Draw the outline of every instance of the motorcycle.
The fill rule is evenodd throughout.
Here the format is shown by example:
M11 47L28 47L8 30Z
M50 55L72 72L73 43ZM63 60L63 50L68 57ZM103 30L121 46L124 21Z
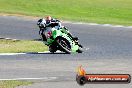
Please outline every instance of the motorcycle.
M45 36L47 40L46 42L48 43L45 45L49 46L49 51L52 53L57 52L55 51L59 50L66 53L70 54L75 52L82 53L83 52L82 49L82 44L81 46L78 42L78 38L74 39L69 35L65 33L67 32L65 31L69 31L64 28L62 28L58 30L54 27L47 27L44 33L45 33Z

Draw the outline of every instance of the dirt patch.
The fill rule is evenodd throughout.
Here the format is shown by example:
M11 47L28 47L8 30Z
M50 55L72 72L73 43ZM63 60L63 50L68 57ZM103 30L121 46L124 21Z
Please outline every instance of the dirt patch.
M35 20L40 18L41 17L33 16L29 16L21 14L12 14L4 13L0 13L0 16L14 16L23 18L28 19L34 19Z

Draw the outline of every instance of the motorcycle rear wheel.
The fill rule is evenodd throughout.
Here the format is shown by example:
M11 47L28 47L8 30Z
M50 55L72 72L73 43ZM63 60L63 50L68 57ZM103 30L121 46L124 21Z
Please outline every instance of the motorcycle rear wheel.
M83 51L82 47L78 47L80 48L76 51L79 53L82 53Z
M56 52L57 51L57 47L54 45L50 45L49 47L49 51L52 53Z

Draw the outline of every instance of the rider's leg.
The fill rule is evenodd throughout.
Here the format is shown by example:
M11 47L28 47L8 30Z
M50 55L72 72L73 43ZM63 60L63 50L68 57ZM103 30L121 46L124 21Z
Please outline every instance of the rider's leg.
M46 36L42 33L41 32L42 38L43 41L47 41Z
M47 41L46 37L44 33L44 30L42 28L41 30L40 33L41 31L40 35L42 36L42 40L45 41Z

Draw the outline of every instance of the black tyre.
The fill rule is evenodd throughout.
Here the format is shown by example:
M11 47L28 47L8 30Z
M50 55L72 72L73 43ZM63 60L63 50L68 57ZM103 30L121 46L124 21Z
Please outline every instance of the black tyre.
M49 51L52 53L56 52L57 51L57 47L54 45L50 45L49 47Z
M86 78L83 76L78 76L77 75L76 80L79 85L84 85L86 82Z
M70 42L66 39L62 37L58 37L56 40L60 48L60 50L69 54L71 53L71 47Z
M82 53L83 51L83 50L80 46L79 49L75 52Z

